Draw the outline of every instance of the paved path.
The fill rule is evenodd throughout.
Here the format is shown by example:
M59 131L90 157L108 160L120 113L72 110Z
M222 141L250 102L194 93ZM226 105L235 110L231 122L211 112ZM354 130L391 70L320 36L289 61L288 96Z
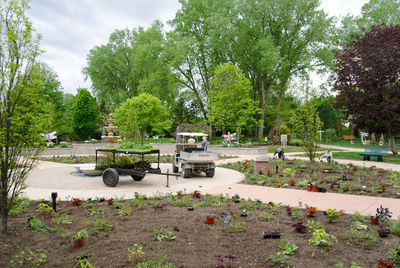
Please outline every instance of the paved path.
M127 198L132 198L135 192L150 195L157 192L165 193L180 190L190 191L199 190L205 193L233 195L237 193L244 198L259 199L264 202L274 201L272 202L293 206L298 206L299 200L308 205L315 206L319 209L324 210L328 208L343 209L348 213L353 213L357 211L364 215L375 214L376 208L380 206L387 207L393 212L393 219L400 219L400 199L329 193L317 193L301 190L278 188L240 184L244 177L241 173L228 169L217 167L214 179L203 177L186 179L170 177L170 187L166 188L166 176L154 175L148 175L140 182L135 182L128 176L121 176L119 184L115 187L108 187L104 185L100 176L94 177L72 176L71 172L76 171L72 165L48 162L41 162L28 178L26 182L28 187L25 191L25 195L32 199L48 198L52 192L57 192L62 200L69 200L73 197L87 198L123 196ZM261 154L256 150L243 149L239 151L234 149L231 154L236 155L240 154L239 158L219 160L218 164L252 159ZM400 171L400 165L371 161L354 161L335 159L339 163L351 163L355 165L376 166L380 168L389 169ZM286 153L289 159L308 159L304 157L295 157L291 155L299 153ZM161 167L164 173L171 165L163 164ZM331 149L349 149L343 147Z

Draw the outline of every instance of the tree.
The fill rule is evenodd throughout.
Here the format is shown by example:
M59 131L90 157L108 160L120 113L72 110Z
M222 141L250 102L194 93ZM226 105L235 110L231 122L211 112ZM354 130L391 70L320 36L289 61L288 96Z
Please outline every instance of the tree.
M336 52L337 62L337 76L334 87L338 92L338 105L347 109L347 115L351 115L351 121L359 127L364 128L371 132L382 132L389 133L392 147L393 154L397 154L395 142L395 135L400 132L400 84L399 80L400 72L400 25L393 26L381 25L373 26L371 30L363 35L357 35L353 36L353 40L345 45L341 50Z
M86 77L91 79L94 94L101 104L103 102L114 108L118 107L125 100L143 93L149 93L158 97L171 106L177 94L177 80L163 57L164 45L165 42L162 30L162 24L158 21L156 21L147 29L140 28L131 30L129 29L117 30L110 35L108 43L104 45L97 46L92 49L87 57L87 66L82 70Z
M130 98L117 109L115 113L116 125L125 133L134 133L136 126L139 131L141 136L141 142L143 146L144 133L161 132L169 129L171 122L169 119L169 114L165 106L161 103L160 99L147 93L143 93L137 97Z
M98 126L98 122L99 114L97 105L96 101L86 89L78 89L78 94L75 96L74 101L72 108L72 126L75 133L82 139L87 139L95 130Z
M260 111L256 104L250 96L251 88L251 84L238 67L227 63L216 68L213 80L212 81L212 89L210 92L210 115L209 119L216 127L220 129L225 127L229 127L229 122L234 122L234 126L238 134L238 143L240 143L240 136L242 128L248 128L257 124L256 116Z
M40 78L33 68L36 58L40 54L39 43L39 36L35 34L31 22L25 13L28 8L28 1L10 1L2 0L0 4L0 210L2 231L7 233L8 216L10 209L14 206L29 173L37 163L36 157L39 151L36 147L36 143L40 141L40 131L42 131L42 116L43 112L39 91L41 84Z
M310 161L314 161L316 151L318 147L319 138L319 134L317 131L321 129L322 123L318 115L316 104L311 101L307 99L305 102L298 110L294 111L290 119L290 123L292 127L292 132L298 133L303 140L303 148L310 160Z

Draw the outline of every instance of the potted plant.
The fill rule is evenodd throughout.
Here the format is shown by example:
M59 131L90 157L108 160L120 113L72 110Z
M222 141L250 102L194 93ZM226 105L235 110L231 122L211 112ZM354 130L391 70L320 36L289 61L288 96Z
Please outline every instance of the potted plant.
M307 186L307 191L310 192L312 191L313 187L313 186L310 182Z
M312 191L314 192L318 192L318 189L317 185L313 185Z
M201 198L201 194L200 191L196 190L195 190L192 195L193 198Z
M209 224L214 224L214 221L215 215L209 215L211 216L207 216L206 219L206 223Z
M377 207L377 212L375 216L371 216L370 220L371 222L371 224L376 225L380 222L378 221L383 221L387 220L392 217L392 212L390 212L388 208L383 208L382 205L378 208Z
M232 199L234 203L239 203L240 201L240 196L238 194L234 194L236 195L232 196Z
M276 239L280 238L281 233L280 230L272 230L271 233L271 238Z
M83 246L84 244L85 239L87 244L88 242L89 235L86 229L82 229L75 234L73 238L74 246L74 247L79 248Z
M73 198L72 201L72 206L79 206L82 202L83 201L79 198Z
M289 185L292 186L294 186L296 182L294 179L290 179L289 181Z
M318 208L310 206L306 206L307 212L306 211L306 216L311 217L315 217L316 215L316 209Z

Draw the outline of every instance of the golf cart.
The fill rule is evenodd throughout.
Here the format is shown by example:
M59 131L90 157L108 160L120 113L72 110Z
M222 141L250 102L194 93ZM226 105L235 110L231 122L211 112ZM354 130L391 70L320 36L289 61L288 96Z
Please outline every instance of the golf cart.
M177 133L177 139L176 150L173 161L172 165L174 174L178 172L180 167L182 170L182 176L185 178L189 178L193 173L198 175L203 171L207 177L213 177L215 173L215 165L214 161L218 159L218 154L214 152L206 151L202 148L198 148L197 143L191 144L185 142L185 139L202 137L206 137L208 134L199 133L195 133L183 132L181 133Z

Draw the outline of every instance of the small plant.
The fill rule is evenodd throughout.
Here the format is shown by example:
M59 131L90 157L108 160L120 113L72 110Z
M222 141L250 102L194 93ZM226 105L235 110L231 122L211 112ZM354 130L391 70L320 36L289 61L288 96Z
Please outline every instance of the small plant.
M285 244L283 240L281 238L281 243L280 247L281 251L278 252L274 255L270 255L270 256L266 258L266 261L273 265L280 264L278 265L283 266L290 267L290 265L294 265L292 261L290 261L289 255L293 255L294 253L298 248L294 243L288 242Z
M382 205L378 208L377 207L377 212L375 216L376 219L380 220L385 219L387 220L392 217L392 212L390 212L388 208L383 208Z
M238 194L234 194L236 195L232 196L232 201L235 203L239 203L240 201L241 200L239 195Z
M17 198L15 201L15 203L10 210L9 214L12 215L18 215L29 211L29 206L31 202L29 199L25 198Z
M310 217L314 217L316 216L316 212L317 208L315 207L310 206L306 206L307 212L306 211L306 216Z
M313 233L312 237L309 240L309 244L313 246L314 247L329 247L333 246L333 243L331 242L336 241L337 243L337 239L334 235L326 233L327 232L323 229L316 229Z
M197 199L201 198L201 194L200 191L196 190L195 190L192 195L193 198L199 198Z
M296 182L294 179L290 179L289 181L289 185L292 186L294 186Z
M107 199L107 201L108 205L112 205L114 201L114 198L111 198Z
M345 236L349 244L361 245L365 247L372 246L376 245L376 239L375 232L367 227L367 226L360 223L354 222L351 228L351 229L345 232Z
M91 230L95 233L105 232L105 237L107 233L113 229L113 226L110 220L106 220L108 219L103 215L103 217L102 218L98 218L97 214L95 217L95 219L91 228Z
M161 203L163 204L157 203L159 204L155 204L153 207L155 212L156 211L165 211L167 207L167 203Z
M379 260L378 260L376 264L377 268L393 268L393 266L392 262L388 261L385 261L381 259Z
M389 259L393 264L394 265L400 266L400 244L398 243L397 242L395 248L391 251L389 253Z
M325 211L327 216L329 217L328 222L331 223L337 219L341 218L341 217L343 214L343 210L338 211L334 209L328 209Z
M79 231L73 236L73 241L87 240L86 241L86 243L88 243L89 237L88 231L85 229L83 229Z
M135 268L146 268L151 267L164 268L175 268L175 264L173 263L164 262L165 255L161 254L159 254L158 257L152 260L144 260L136 264Z
M135 209L140 209L144 208L146 204L144 198L140 197L138 198L132 199L131 202L132 207L137 208Z
M379 227L378 232L379 236L383 238L383 237L387 237L388 235L389 233L390 235L390 230L387 226L386 228L382 223Z
M272 214L266 211L262 212L261 212L259 216L259 219L262 221L271 221L272 217Z
M132 207L128 204L124 204L118 209L118 213L121 220L126 220L126 217L131 215L132 209Z
M48 218L52 218L53 216L54 210L48 205L44 203L40 203L38 206L38 207L35 212L40 214L43 218L47 219Z
M303 222L296 222L298 223L291 225L296 228L295 229L295 230L300 233L305 233L307 229L307 228L304 224L303 226Z
M237 222L232 223L229 225L228 232L233 233L245 232L246 230L246 226L244 222L237 221Z
M135 261L141 261L142 259L142 255L144 254L143 250L143 246L138 244L134 244L132 249L130 248L128 248L129 257L129 261L132 265L132 267L134 267Z
M355 221L363 223L365 223L366 219L366 217L361 215L359 212L355 212L352 217L352 221L355 222Z
M74 221L73 220L72 216L65 214L64 214L57 217L52 220L57 224L70 224Z
M313 230L319 229L323 229L323 228L322 224L317 221L312 220L308 220L307 223L307 227Z
M30 248L25 248L19 253L14 255L10 261L11 268L12 267L22 267L25 265L27 265L31 267L38 267L47 262L47 256L44 249L31 250Z
M82 202L83 201L79 198L72 198L72 206L79 206Z
M77 262L75 266L75 267L86 268L96 268L96 266L90 263L89 258L88 260L87 256L81 256L77 257Z
M286 211L289 216L292 216L293 210L291 207L287 206L286 207Z
M158 229L154 228L155 233L156 231L155 237L157 241L162 241L164 239L171 241L177 239L175 238L177 237L172 235L172 231L165 229L162 228Z
M59 231L59 228L51 228L46 225L39 220L40 219L32 218L28 218L27 227L31 228L31 229L36 231L39 232L55 232Z

